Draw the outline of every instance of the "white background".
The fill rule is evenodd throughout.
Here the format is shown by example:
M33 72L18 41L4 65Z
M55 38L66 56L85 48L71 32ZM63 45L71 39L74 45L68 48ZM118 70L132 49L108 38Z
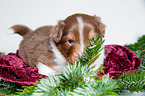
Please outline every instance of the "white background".
M56 25L59 20L62 20L66 18L66 17L75 13L83 13L91 15L96 15L101 17L102 18L102 22L106 24L106 44L117 44L121 45L133 43L137 40L138 37L144 34L145 34L145 0L0 0L0 52L6 52L4 53L14 52L18 49L20 42L22 39L22 37L16 34L14 34L10 35L6 34L8 29L13 25L16 24L23 24L28 26L33 30L41 26L46 25Z

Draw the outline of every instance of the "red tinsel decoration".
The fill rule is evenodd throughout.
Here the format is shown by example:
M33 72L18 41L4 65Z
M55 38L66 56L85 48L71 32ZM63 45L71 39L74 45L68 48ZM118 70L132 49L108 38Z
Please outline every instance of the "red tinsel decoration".
M118 77L120 73L125 72L136 72L136 71L139 67L141 63L141 62L139 58L140 57L137 57L135 53L128 48L124 46L116 45L106 45L105 48L105 54L106 58L105 58L103 66L104 68L101 73L97 74L97 77L101 75L109 74L110 78L116 78Z
M13 82L18 84L22 86L27 85L34 85L40 79L47 76L45 76L40 74L38 74L38 71L36 67L30 67L25 65L22 59L18 56L18 52L16 53L17 54L11 53L7 55L0 55L0 78L7 82ZM105 55L106 57L104 61L104 69L96 76L98 77L101 75L109 74L110 78L116 78L120 75L119 74L123 72L136 71L139 67L141 63L140 59L129 49L127 47L118 45L109 45L105 46Z
M7 82L12 82L16 83L20 85L33 85L41 78L45 77L44 75L38 74L37 68L35 67L30 67L26 66L21 58L19 58L19 56L17 54L11 53L7 55L0 55L0 78Z

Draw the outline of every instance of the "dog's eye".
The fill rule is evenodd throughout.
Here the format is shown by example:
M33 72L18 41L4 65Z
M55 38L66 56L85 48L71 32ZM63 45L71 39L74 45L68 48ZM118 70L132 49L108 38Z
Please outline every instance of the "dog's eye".
M73 40L68 40L68 43L71 44L73 43Z

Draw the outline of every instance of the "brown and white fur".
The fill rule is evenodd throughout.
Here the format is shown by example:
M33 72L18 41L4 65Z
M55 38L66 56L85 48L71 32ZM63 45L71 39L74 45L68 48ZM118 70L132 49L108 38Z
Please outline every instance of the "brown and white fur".
M11 27L11 31L12 31L19 34L23 36L23 39L19 47L19 55L24 61L28 66L32 66L32 67L36 66L38 68L38 72L41 74L47 75L50 73L61 73L63 66L65 66L69 63L74 63L77 58L79 53L80 57L83 51L83 50L88 42L88 38L91 39L97 34L100 37L104 37L105 30L105 26L101 21L99 17L95 16L91 16L84 14L75 14L68 17L64 20L59 21L58 25L54 26L44 26L39 28L34 31L33 31L29 28L23 25L15 25Z

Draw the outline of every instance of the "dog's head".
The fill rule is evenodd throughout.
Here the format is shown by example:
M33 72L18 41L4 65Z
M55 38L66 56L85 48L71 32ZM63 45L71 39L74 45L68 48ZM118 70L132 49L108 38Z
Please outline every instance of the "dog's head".
M89 40L87 39L92 39L97 33L98 37L103 36L104 38L105 30L105 25L102 23L101 22L100 18L96 16L91 16L84 14L75 14L71 16L70 16L64 20L60 21L59 22L57 26L53 28L53 38L58 48L67 59L69 62L73 62L78 58L78 54L82 55L81 54L82 52Z

